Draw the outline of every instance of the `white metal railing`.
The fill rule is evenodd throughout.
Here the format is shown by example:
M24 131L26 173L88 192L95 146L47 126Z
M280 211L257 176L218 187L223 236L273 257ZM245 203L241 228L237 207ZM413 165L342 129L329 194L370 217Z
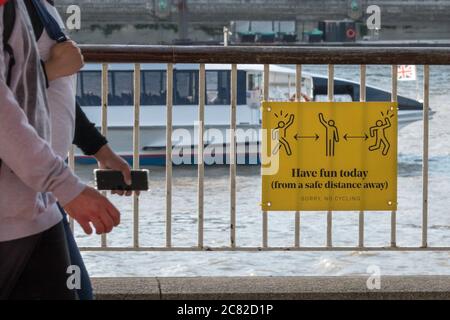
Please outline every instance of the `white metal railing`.
M360 68L360 101L365 103L366 99L366 65L361 65ZM364 220L365 216L364 211L360 211L359 214L359 231L358 246L360 247L364 247Z
M173 64L168 64L167 71L167 98L167 109L166 138L166 247L170 248L172 245L172 171L172 141L171 136L172 138L173 103Z
M205 94L206 87L205 64L201 62L199 70L198 143L198 178L197 183L198 237L197 246L191 247L174 247L172 243L172 143L173 117L173 81L174 67L173 63L167 63L166 130L166 172L165 176L166 184L165 196L166 228L165 233L166 237L165 246L157 247L151 247L141 246L139 240L139 195L135 193L133 197L133 247L116 247L108 246L106 234L101 237L101 247L83 247L82 250L97 251L198 251L202 250L215 251L276 251L280 250L303 251L376 251L380 250L419 251L423 250L438 251L450 251L450 247L446 246L428 247L428 159L429 137L429 84L430 72L429 65L424 65L423 106L423 169L422 220L422 245L418 247L397 247L397 211L391 211L390 240L390 245L377 247L369 247L365 245L365 212L359 212L358 221L358 242L356 246L339 247L333 245L333 211L326 212L326 242L324 246L310 247L302 246L300 241L301 227L301 212L295 211L295 233L293 245L288 247L279 247L269 246L269 215L268 211L262 211L262 237L261 246L252 247L248 246L239 246L236 237L236 208L237 204L236 171L236 134L237 90L237 64L232 64L231 70L230 137L230 154L229 175L230 203L229 246L215 247L207 246L204 242L205 199L204 188L204 162L203 156L204 146ZM140 101L140 64L135 62L134 75L134 114L133 137L133 168L138 170L140 153L139 146L140 125L139 121ZM107 136L108 76L108 64L104 62L102 70L102 133ZM360 101L366 101L366 64L360 64ZM328 100L333 102L334 84L334 64L328 64ZM295 84L297 101L302 101L301 89L302 65L298 64L296 68ZM263 99L269 102L269 82L270 64L264 64L264 82ZM397 101L397 66L392 64L392 76L391 101ZM74 169L75 163L72 149L69 159L70 166Z

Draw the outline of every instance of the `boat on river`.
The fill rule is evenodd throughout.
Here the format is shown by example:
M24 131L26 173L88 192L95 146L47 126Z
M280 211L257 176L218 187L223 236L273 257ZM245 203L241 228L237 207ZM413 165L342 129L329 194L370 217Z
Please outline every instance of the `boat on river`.
M141 64L141 75L140 139L139 144L141 165L164 165L166 152L166 64ZM243 64L237 66L237 140L238 164L259 164L258 149L260 145L261 112L260 107L263 85L263 65ZM199 64L178 64L174 66L173 99L173 129L172 142L177 159L195 159L198 139L195 123L198 119L199 88ZM132 160L134 111L133 102L133 64L110 64L109 68L108 121L108 140L115 151L128 160ZM205 149L214 148L214 160L220 154L225 164L229 146L231 65L215 64L206 64L205 131ZM77 100L91 121L100 127L101 123L101 64L88 64L79 72L77 84ZM295 69L286 66L270 65L270 99L276 101L291 101L295 91ZM303 72L302 77L302 95L307 99L313 101L327 101L327 77ZM398 126L399 130L414 122L422 120L423 112L423 105L420 101L402 96L398 96L399 109L398 116ZM344 79L334 78L334 100L342 102L359 101L359 83ZM368 85L366 89L366 101L391 101L390 92ZM77 163L91 163L94 159L83 155L78 149L75 154ZM204 161L208 163L208 155Z

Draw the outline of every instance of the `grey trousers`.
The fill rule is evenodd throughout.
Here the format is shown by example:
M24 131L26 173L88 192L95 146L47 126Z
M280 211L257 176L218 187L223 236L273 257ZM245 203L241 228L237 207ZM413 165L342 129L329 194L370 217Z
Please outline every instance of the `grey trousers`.
M0 242L0 300L76 300L77 296L74 290L68 289L67 280L70 275L66 273L70 262L63 224L62 222L48 230L39 234L24 238L6 242Z

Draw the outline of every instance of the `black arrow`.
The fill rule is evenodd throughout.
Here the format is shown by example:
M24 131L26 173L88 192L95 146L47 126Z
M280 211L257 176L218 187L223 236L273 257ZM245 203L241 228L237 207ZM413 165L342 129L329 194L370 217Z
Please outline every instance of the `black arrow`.
M351 136L347 134L344 135L344 138L347 142L348 140L349 139L362 139L367 140L368 138L368 136L365 132L364 136Z
M319 135L317 134L316 134L313 136L302 136L298 134L297 134L293 137L297 140L302 139L315 139L317 141L319 139Z

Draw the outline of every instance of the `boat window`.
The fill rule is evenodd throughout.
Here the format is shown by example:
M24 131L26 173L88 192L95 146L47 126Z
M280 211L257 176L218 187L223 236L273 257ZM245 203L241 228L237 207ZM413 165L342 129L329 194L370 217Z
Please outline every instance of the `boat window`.
M78 79L77 98L78 103L82 106L101 106L101 73L97 71L84 71L78 74Z
M131 106L134 104L133 75L133 71L110 71L108 81L109 85L108 100L108 106ZM166 105L166 72L163 70L151 70L149 71L142 71L141 82L141 105ZM198 105L198 88L199 82L197 70L175 70L174 75L174 88L173 97L174 105ZM100 71L83 71L78 74L77 81L77 100L81 106L101 106L101 101L102 97L101 86L102 76ZM206 103L210 105L226 105L230 104L230 73L228 70L206 71ZM244 71L238 71L238 104L246 104L246 86L245 79L246 75Z
M142 73L141 88L141 105L166 105L166 75L165 71L143 71Z
M133 97L133 71L111 71L110 74L110 91L108 97L108 104L112 106L129 106L134 104Z
M206 71L206 103L209 105L226 105L230 104L230 72L226 71Z
M108 106L114 106L133 105L133 73L130 71L110 71L108 75L109 92L108 93ZM101 71L83 71L78 74L77 81L77 101L82 106L100 106L102 97L101 86L102 79L101 78Z
M260 73L248 73L248 90L252 91L256 90L260 90L262 87L262 74Z
M198 72L194 71L186 71L175 71L174 96L174 105L193 105L198 104Z

